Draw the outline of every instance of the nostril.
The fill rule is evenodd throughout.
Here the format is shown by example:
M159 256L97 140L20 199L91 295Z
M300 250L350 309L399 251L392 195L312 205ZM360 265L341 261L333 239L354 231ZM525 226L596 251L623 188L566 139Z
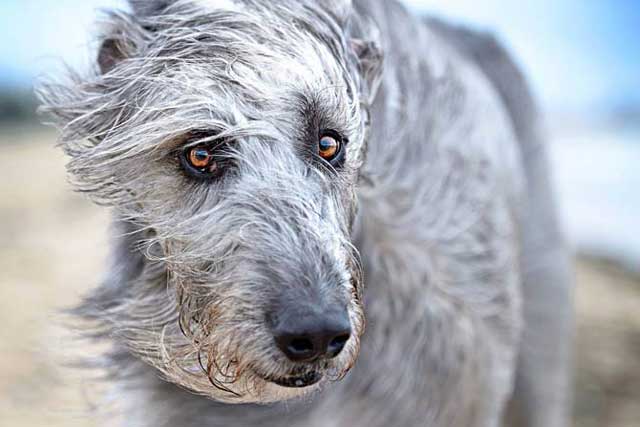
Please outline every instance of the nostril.
M281 350L291 361L298 362L305 362L313 360L319 356L318 352L320 351L318 343L314 342L313 336L308 336L296 334L295 335L287 334L283 334L275 336L276 343Z
M344 334L333 339L330 343L330 347L335 348L339 347L342 348L348 340L350 335Z
M295 354L304 355L312 353L314 349L313 343L310 339L304 338L296 338L291 340L287 347L291 354Z
M342 351L348 340L350 336L349 334L344 334L336 337L331 340L328 346L328 352L329 357L333 358L337 356Z
M277 323L273 328L273 337L278 348L291 361L301 363L310 363L318 360L335 358L344 348L350 338L351 332L350 320L346 311L302 312L302 314L297 310L292 309L279 315Z

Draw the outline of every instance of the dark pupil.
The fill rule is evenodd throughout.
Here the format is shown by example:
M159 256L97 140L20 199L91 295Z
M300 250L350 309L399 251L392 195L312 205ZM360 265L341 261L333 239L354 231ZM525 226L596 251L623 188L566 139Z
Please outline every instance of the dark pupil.
M333 138L329 137L325 137L320 140L320 147L321 151L328 151L335 147L337 143Z
M194 153L194 157L199 161L207 161L209 157L209 154L207 150L203 149L196 149Z

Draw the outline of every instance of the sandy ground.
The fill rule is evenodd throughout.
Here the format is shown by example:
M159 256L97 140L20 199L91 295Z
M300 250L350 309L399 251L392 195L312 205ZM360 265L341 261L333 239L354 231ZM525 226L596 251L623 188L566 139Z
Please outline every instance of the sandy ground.
M65 180L63 155L52 146L55 138L52 132L38 128L0 128L0 289L0 426L45 426L49 427L94 426L97 422L85 413L96 401L99 390L86 371L62 368L88 349L71 345L70 334L63 324L65 319L57 313L77 301L79 296L98 281L106 252L106 226L109 213L93 206L81 196L72 192ZM603 261L578 259L576 263L577 286L576 297L578 331L576 341L576 427L640 427L640 280Z

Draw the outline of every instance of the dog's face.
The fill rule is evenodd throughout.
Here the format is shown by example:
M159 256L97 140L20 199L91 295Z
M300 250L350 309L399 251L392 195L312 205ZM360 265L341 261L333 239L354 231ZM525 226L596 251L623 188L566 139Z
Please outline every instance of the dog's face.
M364 325L359 259L350 239L357 208L356 187L366 142L367 100L374 86L362 56L364 51L347 34L348 20L335 17L337 4L348 9L348 1L269 2L263 1L225 2L222 9L214 0L162 4L163 12L145 16L111 15L110 30L99 53L100 76L72 87L50 89L45 101L65 126L65 147L72 158L70 169L80 186L145 230L146 267L108 317L113 333L123 338L131 351L162 371L167 379L202 394L226 402L270 402L304 395L326 381L341 378L355 362Z

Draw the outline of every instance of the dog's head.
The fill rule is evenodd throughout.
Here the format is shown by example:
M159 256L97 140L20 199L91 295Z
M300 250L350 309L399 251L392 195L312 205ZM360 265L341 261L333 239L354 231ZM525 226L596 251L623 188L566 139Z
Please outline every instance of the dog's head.
M168 380L215 399L228 402L268 402L301 396L327 380L341 378L355 362L364 325L361 276L357 252L349 239L357 209L356 188L366 142L369 103L375 92L380 56L373 43L351 36L363 26L352 18L349 0L214 0L158 1L133 2L134 14L110 13L98 57L98 71L92 78L74 78L70 84L48 86L41 91L45 107L63 127L63 146L72 159L68 166L78 186L143 231L139 248L145 255L145 268L129 283L118 304L105 308L103 319L134 354L161 370Z

